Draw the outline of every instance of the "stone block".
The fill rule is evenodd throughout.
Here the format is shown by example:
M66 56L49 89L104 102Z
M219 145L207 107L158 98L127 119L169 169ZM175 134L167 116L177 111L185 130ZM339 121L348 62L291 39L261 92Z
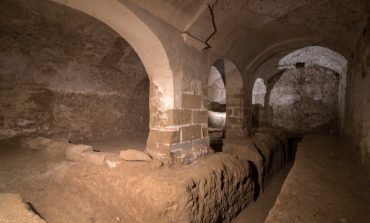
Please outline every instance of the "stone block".
M180 150L189 149L192 147L192 143L191 141L187 141L187 142L178 143L170 145L170 149L172 153L173 152Z
M181 142L192 141L190 140L198 139L202 138L202 132L201 130L202 126L200 125L189 125L181 128Z
M194 147L198 147L200 146L205 148L209 146L210 144L210 138L208 137L206 137L202 139L193 140L192 142L192 146L194 150Z
M192 110L186 109L175 109L173 110L169 110L167 111L168 115L168 118L167 125L178 125L191 124L192 120Z
M208 121L208 114L207 110L193 110L192 115L192 120L193 124L203 123L207 123Z
M177 164L186 165L191 163L197 159L201 157L204 157L209 151L208 147L204 146L202 145L204 144L198 144L194 147L186 148L172 152L172 156L173 162Z
M180 131L176 130L151 130L149 134L148 140L148 144L157 144L155 143L163 144L167 144L176 143L180 142Z
M182 94L182 107L185 109L200 109L202 105L202 97L200 95L186 94Z

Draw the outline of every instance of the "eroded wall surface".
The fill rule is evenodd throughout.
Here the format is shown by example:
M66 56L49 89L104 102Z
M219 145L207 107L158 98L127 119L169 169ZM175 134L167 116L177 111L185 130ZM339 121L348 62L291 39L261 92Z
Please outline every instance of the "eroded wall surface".
M63 135L74 141L110 138L120 136L140 136L148 134L149 113L148 109L149 81L145 70L139 58L130 45L107 26L93 18L69 8L47 1L36 0L32 1L19 0L15 1L2 0L0 12L0 111L0 138L23 134Z
M358 52L353 59L349 77L349 84L347 96L346 119L346 126L345 130L346 134L356 146L360 146L361 156L364 162L370 162L370 57L369 34L369 28L366 34L365 31L358 45L359 47Z
M281 127L288 130L296 132L305 132L313 130L322 129L332 130L337 128L338 108L338 76L332 71L324 68L316 67L310 67L299 69L289 69L283 73L279 80L277 81L269 94L268 120L271 125Z

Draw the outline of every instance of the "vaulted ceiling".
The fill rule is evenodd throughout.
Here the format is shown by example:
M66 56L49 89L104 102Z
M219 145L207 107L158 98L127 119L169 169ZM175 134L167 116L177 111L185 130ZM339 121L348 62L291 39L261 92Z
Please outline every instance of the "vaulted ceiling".
M128 0L172 26L180 32L185 32L202 42L207 43L214 52L233 61L241 67L250 68L274 55L295 50L299 48L311 45L320 45L331 48L348 58L355 47L361 35L370 35L365 30L369 17L369 5L368 0L245 0Z

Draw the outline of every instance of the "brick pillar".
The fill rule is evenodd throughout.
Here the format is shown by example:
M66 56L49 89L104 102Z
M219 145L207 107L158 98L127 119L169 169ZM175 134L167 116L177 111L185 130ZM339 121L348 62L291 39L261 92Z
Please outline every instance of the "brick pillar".
M170 109L163 112L156 111L156 116L152 118L151 127L147 143L147 152L159 159L175 163L186 164L190 163L196 159L203 156L212 150L209 148L210 141L208 135L208 113L203 104L203 98L200 90L195 91L185 91L182 95L182 107L177 109ZM199 84L195 86L201 86Z
M244 135L243 131L244 105L244 96L242 90L238 91L240 92L233 92L231 91L227 92L226 108L227 108L225 137L231 137L240 136Z
M182 93L182 111L188 113L192 117L186 122L184 122L179 125L178 126L180 133L180 142L172 144L170 147L171 152L173 161L177 163L187 164L190 163L196 159L205 155L210 151L210 141L208 135L208 114L207 110L203 108L202 103L203 105L202 95L198 94L188 93Z

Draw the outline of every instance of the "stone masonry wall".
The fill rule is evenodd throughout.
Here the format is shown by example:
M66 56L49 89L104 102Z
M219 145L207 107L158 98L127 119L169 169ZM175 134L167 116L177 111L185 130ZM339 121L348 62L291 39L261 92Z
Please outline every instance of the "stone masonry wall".
M276 83L269 94L269 105L267 109L268 121L270 125L281 127L288 130L296 132L308 132L313 130L322 129L333 130L337 129L338 109L338 76L328 69L317 67L311 67L303 69L289 69L284 73Z
M209 152L210 148L209 148L208 125L207 101L202 100L202 91L208 91L208 86L205 84L202 85L199 81L183 82L186 84L184 92L182 95L182 108L179 109L167 110L158 121L161 122L161 126L167 126L166 129L155 130L151 130L148 139L148 149L150 147L159 149L163 148L163 152L168 149L170 151L173 161L177 163L187 164L204 155Z
M243 135L244 108L244 93L242 79L241 75L239 71L235 65L228 61L227 60L225 64L226 69L225 74L226 80L227 100L226 104L227 109L226 124L226 137L241 136Z

